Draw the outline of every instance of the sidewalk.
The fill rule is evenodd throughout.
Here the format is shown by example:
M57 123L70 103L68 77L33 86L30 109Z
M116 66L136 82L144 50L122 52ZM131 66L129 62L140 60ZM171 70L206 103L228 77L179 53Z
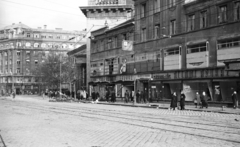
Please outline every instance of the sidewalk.
M131 101L130 103L118 102L113 103L104 101L100 101L94 104L109 105L121 106L132 107L139 107L146 108L163 109L169 109L170 105L171 104L165 103L154 103L138 104L140 103L133 104ZM196 109L194 105L185 105L185 111L187 110L192 111L209 112L219 113L232 114L240 115L240 108L236 109L225 107L217 107L209 105L209 106L207 109L205 108L200 109L199 107L197 108ZM24 100L31 98L31 99L40 100L48 100L48 98L43 99L41 96L33 95L19 95L15 98L18 99L26 99ZM85 103L92 103L92 101L88 100L80 100L80 102ZM0 97L0 99L13 99L10 97ZM72 103L77 103L74 101L72 101Z
M206 108L199 108L198 106L196 109L194 105L185 105L185 111L187 110L191 111L195 111L210 112L218 113L233 114L240 115L240 108L236 109L224 107L213 107L209 106L206 110ZM140 107L147 108L164 109L169 109L170 105L170 104L153 103L139 104L140 103L134 104L131 101L130 103L116 102L114 103L101 101L96 104L109 105L123 106L134 107ZM88 101L83 101L86 102L90 102ZM180 109L179 111L181 111Z

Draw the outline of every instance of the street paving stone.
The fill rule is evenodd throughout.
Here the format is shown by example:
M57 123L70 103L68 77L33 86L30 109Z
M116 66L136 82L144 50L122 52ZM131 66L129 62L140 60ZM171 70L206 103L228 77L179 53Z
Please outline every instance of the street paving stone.
M223 147L227 146L232 147L240 147L240 121L234 121L240 119L240 115L203 112L195 111L172 111L161 109L150 109L134 107L129 107L109 105L88 104L76 103L50 103L47 99L43 99L29 96L16 98L13 102L10 98L4 99L0 99L0 126L1 134L7 147L95 147L182 147ZM188 127L196 125L194 129ZM203 128L213 130L203 130ZM233 142L237 139L239 142ZM197 134L205 134L201 136ZM228 141L223 139L229 139ZM4 145L0 144L0 147Z

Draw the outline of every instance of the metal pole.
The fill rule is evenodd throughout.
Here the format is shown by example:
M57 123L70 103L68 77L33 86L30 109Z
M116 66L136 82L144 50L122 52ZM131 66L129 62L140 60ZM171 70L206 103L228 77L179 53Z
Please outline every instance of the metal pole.
M61 92L62 94L61 85L61 54L60 57L60 96L59 96L61 100Z
M137 91L136 84L136 79L134 79L134 98L133 105L137 104L136 103L136 91L137 93L136 89Z

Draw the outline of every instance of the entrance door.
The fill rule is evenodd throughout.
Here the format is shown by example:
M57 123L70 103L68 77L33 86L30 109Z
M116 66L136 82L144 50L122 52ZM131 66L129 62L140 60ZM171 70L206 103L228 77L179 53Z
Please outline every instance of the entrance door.
M148 83L143 83L144 95L145 98L148 102L149 100L149 90Z

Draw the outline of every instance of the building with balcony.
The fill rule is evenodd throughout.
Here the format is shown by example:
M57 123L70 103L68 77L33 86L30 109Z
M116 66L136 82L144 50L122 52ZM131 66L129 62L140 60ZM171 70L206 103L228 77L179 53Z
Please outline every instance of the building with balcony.
M50 50L65 55L69 51L80 46L86 42L82 39L85 34L85 31L66 31L59 28L54 29L56 30L47 29L46 25L42 28L33 29L24 24L20 22L20 23L7 26L0 30L0 90L1 88L0 94L10 93L14 88L18 94L23 93L38 93L46 88L39 78L34 77L30 72L37 67L39 63L43 62Z

